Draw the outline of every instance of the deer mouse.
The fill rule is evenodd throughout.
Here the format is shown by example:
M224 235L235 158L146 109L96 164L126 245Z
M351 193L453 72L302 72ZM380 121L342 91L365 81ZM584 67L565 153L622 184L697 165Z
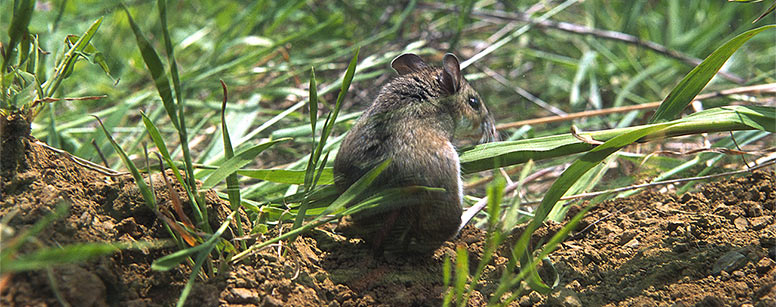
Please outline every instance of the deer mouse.
M454 236L461 221L463 194L459 158L454 144L466 141L481 143L493 141L497 138L494 122L480 96L462 76L459 59L451 53L444 55L441 67L428 66L417 54L405 53L392 60L391 66L400 75L383 86L375 100L361 116L344 139L334 162L335 185L341 193L375 166L390 158L391 162L372 184L366 196L386 189L419 186L445 189L434 191L408 188L407 194L396 200L361 211L349 217L351 232L363 238L377 250L405 254L422 254L429 253Z

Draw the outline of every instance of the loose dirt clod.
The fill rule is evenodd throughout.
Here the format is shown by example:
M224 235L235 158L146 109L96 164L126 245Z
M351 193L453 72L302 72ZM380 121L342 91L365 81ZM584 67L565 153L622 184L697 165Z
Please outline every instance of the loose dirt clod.
M776 215L776 178L771 170L707 184L697 191L680 197L648 191L632 197L604 202L590 211L567 241L550 257L561 278L559 286L549 298L529 292L513 304L541 304L575 306L686 305L698 304L776 306ZM422 258L375 257L361 241L344 237L327 225L300 237L288 247L294 251L278 254L276 249L267 250L229 267L229 271L206 281L198 281L187 301L187 305L338 306L436 306L442 303L442 267L445 257L454 255L456 246L465 247L470 253L470 268L475 268L483 250L485 232L468 226L454 242L448 242L430 257ZM12 178L2 177L0 217L15 209L20 210L9 226L18 232L29 227L63 201L71 203L69 215L47 227L37 240L48 247L79 242L127 242L165 239L168 235L155 215L147 209L131 177L109 178L80 167L68 160L27 142L25 162L29 167ZM158 305L173 305L188 277L189 269L185 266L166 272L151 271L150 265L153 260L175 251L171 248L146 250L128 250L82 264L53 269L60 294L71 304L93 306ZM0 297L1 306L58 305L45 272L15 273ZM508 253L505 247L487 268L470 302L472 306L485 305L496 287ZM228 205L209 192L211 224L215 229L228 211ZM534 242L551 237L561 226L556 224L547 224L536 232ZM162 208L167 199L160 187L156 192ZM90 296L78 295L85 291L98 294ZM13 191L5 188L13 184Z

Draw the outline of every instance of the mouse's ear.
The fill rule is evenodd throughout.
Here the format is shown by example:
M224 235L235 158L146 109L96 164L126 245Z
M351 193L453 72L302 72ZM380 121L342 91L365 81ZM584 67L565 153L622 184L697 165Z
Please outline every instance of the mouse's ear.
M418 55L411 53L406 53L397 57L392 61L391 66L396 71L401 75L409 74L410 73L420 71L428 66Z
M460 88L462 78L460 68L460 64L458 59L455 55L451 53L447 53L443 59L443 70L441 74L441 82L443 87L448 93L453 94L457 92Z

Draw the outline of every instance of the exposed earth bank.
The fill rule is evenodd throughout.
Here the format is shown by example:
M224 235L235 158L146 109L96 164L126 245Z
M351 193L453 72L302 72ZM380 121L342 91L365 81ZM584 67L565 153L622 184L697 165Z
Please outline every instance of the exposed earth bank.
M511 305L622 306L776 306L776 177L771 169L702 185L694 192L678 196L648 191L632 197L605 202L592 209L572 234L550 258L560 277L559 286L550 297L527 292ZM442 268L445 257L454 255L456 246L466 247L470 254L470 268L475 269L482 253L486 233L471 226L428 258L374 257L360 240L344 238L327 225L299 238L281 255L274 249L268 249L230 267L228 271L206 281L198 280L186 305L337 306L436 306L441 304L443 295ZM158 217L145 206L137 188L130 176L109 177L77 165L68 158L49 151L37 144L25 141L26 154L16 177L2 178L0 196L0 218L11 217L7 226L13 233L3 232L3 243L52 213L60 202L70 204L68 214L49 225L22 249L23 254L45 246L51 247L81 242L130 242L166 239L169 235ZM174 304L188 276L188 265L167 272L151 271L151 261L175 251L171 246L166 248L126 250L81 264L56 267L51 270L24 272L1 277L1 306L52 306L60 304L52 288L56 286L62 300L74 306L166 306ZM505 247L491 262L469 304L475 306L485 305L496 287L508 255ZM215 229L229 212L227 204L210 191L207 195L211 224ZM158 175L156 191L162 214L170 211L167 193ZM536 232L534 241L546 240L563 225L547 225ZM278 234L276 228L267 235Z

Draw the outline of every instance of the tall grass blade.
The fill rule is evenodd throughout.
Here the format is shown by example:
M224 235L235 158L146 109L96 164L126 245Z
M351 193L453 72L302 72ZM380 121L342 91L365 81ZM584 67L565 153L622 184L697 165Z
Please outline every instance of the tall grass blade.
M177 63L174 55L174 51L168 30L167 21L166 0L158 0L157 5L159 12L160 20L162 24L162 31L166 52L168 56L168 62L170 66L170 74L173 84L177 106L178 118L170 117L172 121L179 121L178 131L185 164L185 170L187 175L188 185L195 189L196 186L195 177L192 165L193 165L192 159L188 142L188 136L185 118L185 101L182 97L183 90L180 81ZM204 206L200 201L193 202L201 207ZM199 209L206 213L203 207ZM209 225L205 227L209 230ZM164 107L167 108L167 103Z
M469 268L468 251L464 247L460 245L456 247L455 277L455 286L456 300L459 306L467 306L463 299L464 297L466 282L469 276Z
M745 32L733 38L717 49L702 62L687 74L673 90L668 95L655 112L650 121L650 123L664 122L675 118L709 82L734 52L752 37L763 31L776 27L776 25L768 25Z
M306 171L302 170L272 169L242 169L237 171L237 174L248 177L278 183L302 185L304 184L305 180ZM331 168L325 168L317 174L321 176L320 177L317 184L333 184L333 173Z
M389 158L365 174L336 199L320 214L312 221L298 228L296 228L282 235L261 243L253 245L248 249L232 257L232 261L238 260L254 251L284 239L295 237L300 234L308 230L345 215L351 214L368 207L374 206L387 200L397 198L407 194L406 188L392 189L382 192L358 204L344 210L346 205L350 203L365 191L385 168L392 162ZM328 214L336 214L331 216Z
M173 101L172 92L163 64L159 56L133 19L127 7L122 4L135 37L143 59L153 79L158 92L162 100L163 105L175 128L179 130L180 128L175 102Z
M105 127L99 117L95 116L100 126L116 152L124 164L129 170L139 189L147 206L153 210L156 210L156 205L154 196L149 187L145 182L139 171L133 162L129 158L120 146L116 142L113 138L110 133Z
M51 266L82 262L101 256L111 254L120 250L118 246L108 243L78 243L76 244L68 245L61 247L54 247L41 249L29 254L18 256L17 258L7 262L4 261L0 274L12 272L35 270L46 267Z
M543 223L558 201L574 183L588 171L607 157L621 148L634 142L649 134L661 133L672 124L666 123L664 124L652 125L617 136L600 145L583 155L563 172L546 193L539 207L535 210L534 217L526 227L523 233L518 240L513 251L513 255L520 255L520 260L524 267L533 265L529 257L530 253L528 243L533 232ZM529 281L536 291L540 291L549 292L549 288L541 282L537 274L534 271L530 276Z
M333 110L328 116L323 128L319 142L310 157L310 160L305 178L305 191L309 191L316 185L311 181L320 162L320 157L333 128L340 109L354 76L358 60L360 48L357 48L349 64L342 82L341 88ZM296 219L294 223L294 228L300 227L304 219L307 208L307 202L303 201ZM312 110L312 101L315 100L317 105L317 89L311 86L310 90L311 112ZM311 85L314 85L314 71L311 76ZM314 133L315 120L311 122L312 132ZM320 171L317 177L320 178ZM313 119L311 114L311 120Z
M7 68L11 59L12 58L23 35L28 35L28 26L31 20L31 17L35 7L35 1L27 0L20 1L14 1L14 7L10 26L8 29L8 35L10 39L3 55L3 60L0 72L0 87L2 87L2 94L5 95L5 79ZM10 108L10 100L3 97L2 102L3 103L2 108Z
M226 122L225 113L228 98L227 96L228 92L225 83L221 81L224 96L221 109L221 123L223 142L225 157L228 160L234 158L234 153L230 138L230 136ZM240 199L241 199L237 174L233 172L226 177L227 191L232 211L238 211L241 203ZM237 232L240 237L244 235L242 227L242 222L239 212L236 216ZM245 241L240 241L243 249L247 248Z
M533 259L532 263L537 263L540 259L544 259L550 255L568 236L571 231L576 228L578 224L588 211L594 207L590 206L583 209L562 227L543 247L542 251L535 257ZM520 272L511 279L503 278L497 289L491 297L489 304L494 305L507 291L511 289L526 277L526 275L531 273L537 269L534 265L526 268L521 268ZM508 306L510 302L517 298L521 293L518 291L513 291L513 293L506 301L501 303L501 305Z
M529 160L538 160L570 155L590 150L594 146L583 142L568 134L514 141L491 143L478 145L460 154L461 167L464 173L470 173L500 167L523 163ZM776 128L773 124L776 119L776 108L759 106L726 106L702 111L670 122L676 124L656 133L645 135L641 141L656 140L682 135L741 130L760 130L773 132ZM647 125L590 132L583 133L599 141L607 141L620 135L653 126L658 124Z
M192 202L195 198L192 190L194 187L189 186L182 176L180 171L172 159L159 131L152 121L147 117L145 113L141 111L141 115L144 124L149 135L152 139L162 157L170 168L171 168L176 179L184 189L186 191L187 195ZM198 221L204 221L204 217L198 206L194 205L192 207L196 216Z
M68 75L72 68L75 64L77 57L81 56L81 54L89 45L89 43L102 23L103 18L101 17L95 21L87 30L69 49L64 55L62 60L54 71L53 77L42 85L45 97L51 97L58 88L61 83Z
M232 158L227 160L212 173L207 178L200 189L210 189L230 175L236 172L240 168L251 162L262 152L273 145L290 140L290 138L285 138L267 142L253 146L237 154Z
M362 194L384 169L391 163L392 159L387 159L368 172L353 184L339 197L327 207L322 215L338 212L357 197Z

